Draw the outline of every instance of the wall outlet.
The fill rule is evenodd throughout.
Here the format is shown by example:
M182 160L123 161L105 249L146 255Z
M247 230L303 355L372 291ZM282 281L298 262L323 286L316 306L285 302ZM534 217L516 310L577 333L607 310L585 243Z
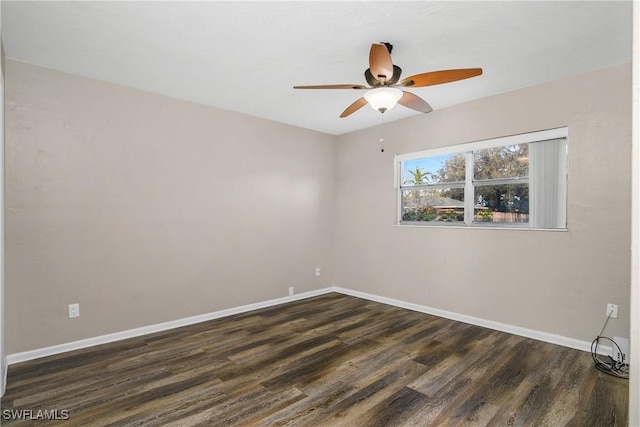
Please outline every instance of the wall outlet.
M69 314L69 318L72 318L79 317L80 313L79 308L79 303L75 303L73 304L69 304L68 309Z
M320 267L316 267L315 270L315 276L317 277L321 276L321 269Z
M289 296L293 296L294 294L294 287L289 287L288 292L289 292Z
M612 344L612 358L617 361L625 364L629 363L628 359L629 353L629 339L621 337L614 336L613 341L619 346L617 347ZM618 347L621 349L618 351Z
M606 315L609 316L609 314L611 318L618 318L618 305L614 304L607 304Z

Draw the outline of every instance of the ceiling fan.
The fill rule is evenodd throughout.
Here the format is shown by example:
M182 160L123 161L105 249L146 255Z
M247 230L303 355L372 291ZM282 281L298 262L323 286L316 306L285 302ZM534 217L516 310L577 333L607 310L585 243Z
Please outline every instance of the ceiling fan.
M294 89L342 89L367 90L364 95L353 103L342 112L341 118L347 117L368 103L371 107L383 113L398 103L404 106L420 112L427 113L433 110L428 103L416 95L397 88L416 88L452 82L477 76L482 74L482 68L454 69L429 72L414 75L400 80L401 68L393 64L391 58L392 44L386 43L372 43L369 56L369 67L364 73L365 79L369 86L354 84L315 85L309 86L294 86Z

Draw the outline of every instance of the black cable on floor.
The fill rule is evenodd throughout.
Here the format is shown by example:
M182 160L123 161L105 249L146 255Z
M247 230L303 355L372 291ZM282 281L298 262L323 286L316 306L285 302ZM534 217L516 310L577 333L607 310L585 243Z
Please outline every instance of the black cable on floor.
M591 355L597 369L605 373L619 378L628 379L629 377L629 365L625 362L623 353L617 343L612 339L607 337L601 336L612 313L610 312L607 317L601 330L597 337L593 341L591 345ZM606 356L609 360L604 360L598 356L597 350L601 340L609 340L617 350L617 354L621 355L621 360L616 360L610 356Z

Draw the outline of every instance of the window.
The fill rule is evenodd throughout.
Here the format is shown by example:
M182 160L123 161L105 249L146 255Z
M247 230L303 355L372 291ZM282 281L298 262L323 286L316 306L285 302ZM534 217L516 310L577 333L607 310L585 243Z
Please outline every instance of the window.
M545 229L566 229L566 190L567 128L555 129L477 142L450 147L395 156L398 181L399 225L449 225Z

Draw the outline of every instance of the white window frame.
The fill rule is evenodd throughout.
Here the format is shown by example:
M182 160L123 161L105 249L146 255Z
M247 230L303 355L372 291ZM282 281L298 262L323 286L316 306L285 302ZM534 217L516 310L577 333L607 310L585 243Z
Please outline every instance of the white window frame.
M513 223L482 223L474 222L474 204L475 200L473 176L473 151L490 148L527 143L533 143L555 139L566 138L568 143L569 136L568 127L557 128L478 141L403 154L394 155L395 183L397 214L396 225L404 227L448 227L512 229L561 231L567 231L566 220L566 194L567 176L564 177L564 187L560 190L564 200L565 224L564 228L536 228L532 226L531 215L529 224ZM419 159L443 155L459 153L466 152L465 177L464 222L445 223L438 221L412 222L402 222L402 170L401 165L403 161ZM528 177L522 179L512 178L507 180L514 182L530 183ZM536 203L531 199L529 203ZM567 169L565 162L565 174Z

